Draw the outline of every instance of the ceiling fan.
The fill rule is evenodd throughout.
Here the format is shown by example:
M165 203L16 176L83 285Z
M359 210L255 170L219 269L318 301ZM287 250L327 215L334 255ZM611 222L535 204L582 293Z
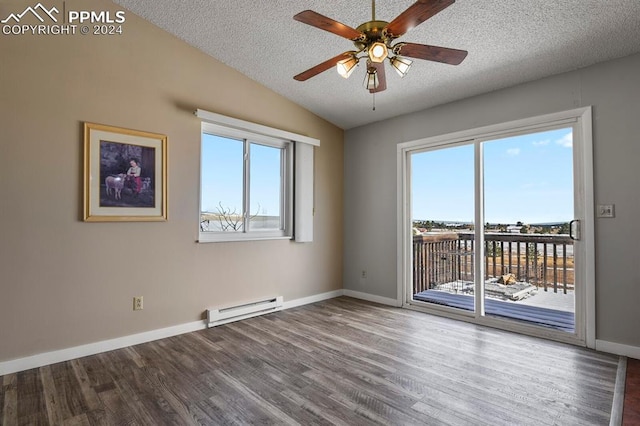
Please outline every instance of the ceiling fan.
M372 0L372 20L361 24L355 29L311 10L306 10L295 15L294 19L298 21L352 40L357 50L347 51L323 62L295 76L295 80L304 81L329 69L335 65L339 74L346 79L350 76L361 59L366 59L367 71L363 85L372 93L380 92L386 89L386 82L384 60L387 59L400 76L404 77L413 62L405 57L409 57L455 65L460 64L467 55L467 51L423 44L401 42L393 44L395 40L416 26L453 4L456 0L419 0L390 22L375 20L375 0Z

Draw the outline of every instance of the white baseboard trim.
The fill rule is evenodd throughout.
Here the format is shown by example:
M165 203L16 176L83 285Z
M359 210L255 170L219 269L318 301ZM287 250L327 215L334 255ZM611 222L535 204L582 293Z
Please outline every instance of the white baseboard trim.
M640 347L621 344L618 343L600 340L596 340L596 345L595 349L598 351L610 353L629 357L637 359L640 359Z
M14 373L43 366L109 351L178 335L195 331L207 329L207 321L202 320L131 335L49 352L12 360L0 362L0 376ZM338 290L284 302L282 309L292 308L338 297L343 295L343 290Z
M345 289L342 295L363 300L395 307L401 307L402 305L398 300L384 297L367 293L359 292Z
M341 289L315 295L292 300L288 301L284 301L282 309L288 309L305 305L322 301L342 296L344 291Z
M4 362L0 362L0 376L65 361L96 354L108 351L161 339L199 330L206 329L206 321L196 321L179 325L102 341L54 351L48 352Z

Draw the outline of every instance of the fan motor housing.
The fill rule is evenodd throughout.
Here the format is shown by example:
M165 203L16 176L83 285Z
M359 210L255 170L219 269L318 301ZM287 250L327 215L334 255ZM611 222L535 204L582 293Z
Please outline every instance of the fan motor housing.
M371 44L377 41L381 41L386 44L387 44L389 40L384 33L384 28L386 28L389 23L385 21L372 20L364 23L357 27L356 30L366 35L366 41L356 40L354 43L358 49L362 49Z

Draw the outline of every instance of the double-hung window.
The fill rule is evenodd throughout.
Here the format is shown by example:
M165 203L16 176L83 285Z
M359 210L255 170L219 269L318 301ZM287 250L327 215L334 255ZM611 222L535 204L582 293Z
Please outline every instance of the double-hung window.
M201 160L200 242L286 238L291 238L293 229L293 142L286 140L209 123L202 123Z

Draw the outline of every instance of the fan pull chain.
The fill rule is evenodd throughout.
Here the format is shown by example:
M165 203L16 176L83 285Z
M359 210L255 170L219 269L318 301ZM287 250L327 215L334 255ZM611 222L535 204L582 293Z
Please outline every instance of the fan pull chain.
M373 109L371 110L375 111L376 110L375 103L375 92L373 92Z

